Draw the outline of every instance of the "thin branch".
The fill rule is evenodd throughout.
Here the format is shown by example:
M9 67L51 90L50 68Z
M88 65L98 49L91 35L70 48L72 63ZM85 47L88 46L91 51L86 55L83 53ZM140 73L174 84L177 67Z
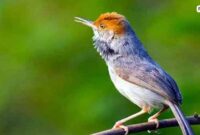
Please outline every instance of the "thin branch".
M156 124L153 122L149 122L136 124L127 126L129 130L129 133L136 133L149 130L154 130L163 128L172 127L178 126L178 124L176 120L177 119L172 118L171 119L167 119L159 121L159 126L160 127L156 128ZM124 130L119 128L120 129L112 129L96 133L92 134L93 135L124 135L125 133L125 131ZM195 116L188 116L187 118L188 122L192 125L195 125L200 124L200 116L198 116L198 114L193 115Z

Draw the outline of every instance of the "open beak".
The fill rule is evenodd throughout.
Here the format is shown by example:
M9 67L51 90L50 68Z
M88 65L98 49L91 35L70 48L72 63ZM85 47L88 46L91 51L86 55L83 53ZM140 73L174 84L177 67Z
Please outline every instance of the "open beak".
M75 17L75 21L81 23L94 29L96 29L96 27L93 23L93 21L87 20L79 17Z

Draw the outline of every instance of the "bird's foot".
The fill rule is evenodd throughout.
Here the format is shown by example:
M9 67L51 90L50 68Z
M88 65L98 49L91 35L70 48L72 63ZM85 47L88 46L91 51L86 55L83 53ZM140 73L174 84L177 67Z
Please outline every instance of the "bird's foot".
M118 121L118 123L117 121L113 127L114 128L112 129L121 128L125 131L125 134L123 135L128 135L128 127L124 126L122 122L120 121Z
M150 117L148 120L148 122L154 122L156 124L156 128L160 127L159 126L159 122L158 119L154 117Z

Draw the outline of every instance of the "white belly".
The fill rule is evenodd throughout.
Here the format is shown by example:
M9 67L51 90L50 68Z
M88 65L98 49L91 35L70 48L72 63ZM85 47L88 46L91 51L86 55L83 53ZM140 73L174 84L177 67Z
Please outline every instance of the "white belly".
M143 107L158 108L162 108L163 106L163 104L164 98L161 96L152 91L134 84L131 83L124 80L117 75L116 74L113 70L109 68L109 72L111 79L113 82L115 86L120 93L127 98L132 102L141 108Z

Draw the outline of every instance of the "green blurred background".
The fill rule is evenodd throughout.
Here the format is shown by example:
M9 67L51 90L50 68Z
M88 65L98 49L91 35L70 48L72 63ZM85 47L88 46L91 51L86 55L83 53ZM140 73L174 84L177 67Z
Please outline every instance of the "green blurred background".
M182 108L187 115L191 115L196 112L200 112L200 100L199 96L200 82L200 14L196 13L197 0L184 0L180 1L166 0L126 0L122 1L110 0L56 0L0 0L0 135L84 135L110 128L118 120L139 111L139 108L130 102L118 93L110 81L106 65L92 45L92 31L88 28L74 22L74 17L79 16L94 20L102 13L114 11L118 12L126 16L134 28L137 34L152 57L166 70L175 78L182 92L184 98ZM181 135L180 128L170 128L157 131L163 135ZM146 114L126 124L142 122L146 121L149 115ZM171 111L166 111L160 118L165 118L172 117ZM200 134L200 126L194 126L195 133ZM146 131L137 135L144 135L148 134Z

